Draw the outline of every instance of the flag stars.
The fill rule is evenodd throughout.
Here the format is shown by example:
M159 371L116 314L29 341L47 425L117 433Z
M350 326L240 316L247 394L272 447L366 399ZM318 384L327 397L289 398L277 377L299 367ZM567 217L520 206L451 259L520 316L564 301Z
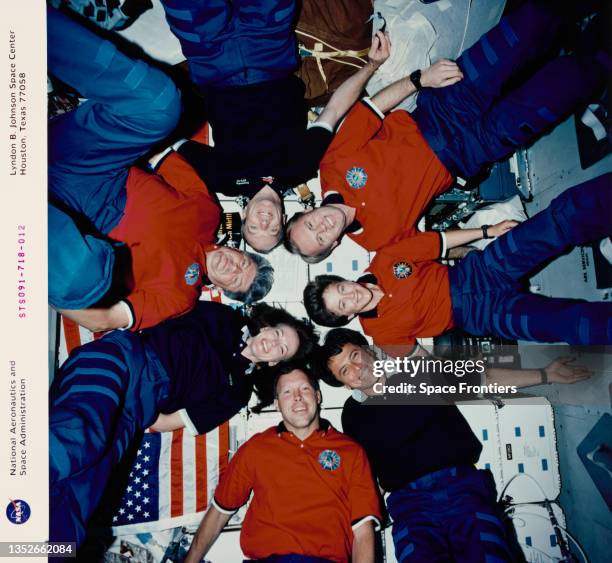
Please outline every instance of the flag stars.
M125 513L125 509L124 508L120 508L119 510L119 514L122 515L126 514Z
M151 448L150 447L151 444L149 442L145 442L143 445L145 449Z
M141 506L139 505L138 504L135 508L135 511L138 513L140 513L142 510Z
M149 470L146 469L142 471L143 476L145 476L145 477L149 474Z
M135 485L136 484L139 484L141 481L142 480L138 477L137 476L134 480Z
M130 507L133 505L133 501L130 499L128 499L126 503L127 506Z
M150 456L144 456L143 460L145 463L149 461L150 460Z
M148 504L150 501L151 500L147 497L144 497L143 500L143 504Z
M140 470L142 468L142 464L138 463L135 465L135 469Z
M144 483L142 487L144 489L142 490L147 490L149 487L148 483Z
M126 489L126 490L128 493L132 492L133 488L130 484Z
M145 518L149 518L150 517L150 513L145 511L143 514L143 515Z
M130 513L127 517L127 519L131 521L132 520L134 519L134 516L131 514Z

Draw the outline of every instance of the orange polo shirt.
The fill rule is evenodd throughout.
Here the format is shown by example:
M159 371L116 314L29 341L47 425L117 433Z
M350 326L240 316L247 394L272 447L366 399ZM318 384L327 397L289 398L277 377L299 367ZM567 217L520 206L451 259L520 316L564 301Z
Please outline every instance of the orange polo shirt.
M285 429L283 423L254 436L240 447L221 478L215 493L214 503L221 511L233 511L246 503L252 490L254 494L242 526L240 541L244 554L251 558L263 558L275 554L296 554L316 556L339 562L349 562L352 549L353 535L352 527L364 523L369 516L378 524L380 517L379 501L368 461L362 448L349 437L337 431L322 419L320 430L314 432L303 442Z
M402 110L393 112L384 118L366 101L358 103L351 109L327 151L320 165L321 184L324 197L329 192L341 193L345 203L356 210L356 218L361 224L364 230L347 235L367 250L374 251L402 237L415 226L432 198L450 188L453 178L431 149L409 113Z
M134 289L126 299L132 310L134 322L130 329L135 331L156 325L163 320L179 316L191 310L201 295L202 276L206 274L205 252L213 248L220 219L220 208L214 195L210 194L205 184L181 156L172 151L162 163L156 174L146 172L135 167L131 167L126 185L127 199L123 217L118 224L108 235L113 239L126 243L130 250L134 280Z
M360 314L359 318L364 332L372 337L377 345L401 345L414 344L417 337L431 337L441 334L453 326L450 287L448 267L434 261L441 256L441 234L433 231L421 233L414 230L409 236L378 251L367 271L376 276L376 283L385 293L375 310Z

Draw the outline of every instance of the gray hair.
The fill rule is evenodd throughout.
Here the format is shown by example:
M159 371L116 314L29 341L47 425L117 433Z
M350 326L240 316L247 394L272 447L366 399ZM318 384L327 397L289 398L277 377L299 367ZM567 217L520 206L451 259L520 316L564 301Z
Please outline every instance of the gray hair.
M226 297L235 300L244 302L246 304L252 304L264 298L269 292L272 287L274 279L274 269L268 260L260 255L248 252L243 252L255 263L256 269L256 274L252 283L248 290L245 292L231 291L223 290Z

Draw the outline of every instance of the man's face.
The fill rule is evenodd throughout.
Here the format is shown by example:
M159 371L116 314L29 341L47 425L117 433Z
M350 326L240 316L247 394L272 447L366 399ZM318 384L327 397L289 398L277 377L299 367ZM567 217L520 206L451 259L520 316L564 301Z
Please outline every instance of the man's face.
M363 390L371 388L378 379L373 373L373 363L374 359L370 351L352 343L347 343L342 347L342 351L328 360L328 367L338 381L342 383L349 388Z
M267 251L273 248L278 243L281 236L284 220L280 198L270 189L271 195L266 192L262 195L258 194L250 200L245 209L243 216L244 228L243 233L246 240L251 247L258 251Z
M305 212L295 223L291 230L291 240L303 255L314 256L321 254L338 245L339 241L346 226L347 219L345 213L337 207L331 206L324 206Z
M350 281L333 282L323 291L323 300L325 307L329 312L339 316L351 316L357 314L366 308L373 298L373 294L371 290L364 286L356 282Z
M221 289L231 291L244 292L248 291L256 276L256 266L249 256L238 250L223 246L206 253L206 260L207 274L212 283Z
M296 433L296 430L315 429L319 424L318 408L321 401L321 394L313 388L306 374L300 370L294 370L278 378L276 390L276 406L280 411L285 425L289 431Z
M270 365L274 365L281 361L288 360L292 358L298 351L300 342L298 334L294 328L285 324L280 324L273 327L263 327L258 334L252 337L247 340L247 346L256 362L265 362Z

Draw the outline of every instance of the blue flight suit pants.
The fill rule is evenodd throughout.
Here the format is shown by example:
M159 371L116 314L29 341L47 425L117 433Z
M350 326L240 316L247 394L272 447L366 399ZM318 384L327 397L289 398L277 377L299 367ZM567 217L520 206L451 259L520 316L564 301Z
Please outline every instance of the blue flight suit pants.
M231 86L247 85L287 76L297 69L298 63L297 49L293 26L296 14L296 0L162 0L168 22L172 31L180 41L183 53L188 61L192 80L198 85Z
M78 90L87 100L76 109L51 121L49 127L49 301L56 307L74 309L88 307L100 300L110 288L114 262L114 244L102 236L114 228L122 217L126 199L126 183L130 166L154 144L168 135L177 124L181 110L180 95L175 85L165 74L142 61L133 60L121 53L113 43L100 37L64 14L48 8L48 68L52 74Z
M561 27L561 17L543 3L527 2L506 17L456 60L465 77L459 83L445 88L426 88L420 92L413 116L426 139L438 157L452 174L464 177L476 176L484 166L508 156L518 147L531 142L588 100L595 90L604 84L605 78L612 69L612 64L607 53L594 47L579 49L572 55L558 57L547 63L520 85L516 86L509 84L527 65L548 53Z
M61 368L50 390L49 438L50 478L50 541L70 541L80 545L85 538L87 523L99 503L112 471L119 463L135 436L153 423L158 415L158 407L169 393L169 378L156 356L144 347L139 336L129 332L115 331L98 340L77 348Z
M489 244L483 252L473 251L455 267L449 269L454 323L473 335L498 335L505 338L547 342L565 342L571 344L612 344L612 303L540 296L525 291L526 279L549 261L576 246L598 241L612 234L612 221L609 216L612 205L612 174L608 173L567 190L554 199L548 207Z
M453 467L434 472L412 482L402 489L391 493L387 500L387 506L393 521L392 533L396 557L399 563L447 563L451 561L458 563L501 563L514 561L496 503L496 489L491 473L487 470L477 470L471 467Z

